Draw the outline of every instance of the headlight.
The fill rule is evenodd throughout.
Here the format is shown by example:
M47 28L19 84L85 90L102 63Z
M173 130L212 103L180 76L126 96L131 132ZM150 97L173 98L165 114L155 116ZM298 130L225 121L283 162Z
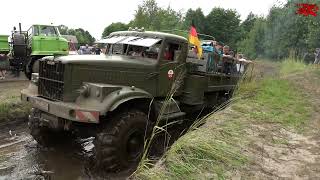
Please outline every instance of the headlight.
M80 94L85 97L88 97L90 94L90 89L88 85L83 85L79 90Z
M38 85L39 77L39 73L32 73L31 80L31 82L37 85Z

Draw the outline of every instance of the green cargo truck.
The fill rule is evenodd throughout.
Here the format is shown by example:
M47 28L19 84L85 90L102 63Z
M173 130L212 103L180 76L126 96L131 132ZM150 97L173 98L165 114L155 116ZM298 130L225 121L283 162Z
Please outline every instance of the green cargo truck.
M74 132L80 136L94 136L94 154L96 163L108 171L115 171L125 169L139 162L143 151L144 143L158 118L164 121L172 121L189 119L190 115L200 111L204 108L212 108L226 101L231 95L241 75L237 72L230 74L216 72L207 72L205 68L199 68L199 66L206 66L206 59L200 60L187 57L189 53L188 41L184 37L166 33L137 30L133 31L114 32L103 41L107 44L107 51L105 56L97 55L80 55L52 57L46 57L40 60L40 73L33 73L30 85L27 89L22 90L21 100L30 102L33 108L29 117L29 127L32 135L39 144L46 145L55 139L55 134L65 131ZM158 116L163 104L166 104L162 116ZM173 95L169 101L165 101L166 97L172 91Z
M32 72L38 72L38 60L46 56L59 55L66 55L69 53L69 49L67 40L61 36L57 27L52 25L45 25L37 24L33 25L26 31L21 31L21 25L19 22L19 30L16 30L15 26L11 38L11 42L10 65L16 68L24 70L27 77L31 79Z
M6 54L8 53L10 48L9 49L8 37L10 36L6 35L0 35L0 54Z

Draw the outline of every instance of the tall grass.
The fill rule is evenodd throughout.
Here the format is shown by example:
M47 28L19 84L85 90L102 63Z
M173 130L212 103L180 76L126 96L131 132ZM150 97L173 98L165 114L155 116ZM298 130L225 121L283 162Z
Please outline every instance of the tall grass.
M27 117L27 116L29 113L30 108L30 104L21 102L18 96L13 96L8 98L4 101L0 102L0 122L16 119L23 118Z
M303 62L303 60L295 58L296 57L290 57L285 59L281 62L281 66L280 73L282 75L286 75L301 72L305 70L306 70L307 66L308 67L310 66L306 64Z
M289 128L302 129L310 118L311 110L310 103L303 93L301 89L297 88L292 82L283 77L305 71L310 67L295 59L289 58L274 67L278 69L273 69L271 74L279 74L282 76L261 76L259 72L255 74L252 68L239 83L232 99L221 106L218 110L223 109L232 102L231 106L220 112L215 111L196 122L192 127L190 131L175 142L161 160L154 166L146 166L135 174L135 178L140 179L223 179L230 178L227 172L244 167L250 160L242 151L249 142L245 129L253 123L264 124L275 123ZM207 122L204 126L198 128L198 125Z

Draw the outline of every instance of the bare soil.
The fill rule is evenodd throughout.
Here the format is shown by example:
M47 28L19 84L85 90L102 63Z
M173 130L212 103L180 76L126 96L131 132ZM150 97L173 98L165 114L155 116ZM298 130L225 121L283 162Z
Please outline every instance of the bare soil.
M315 76L314 72L306 72L302 74L296 74L282 78L284 78L290 81L295 86L302 90L312 105L313 109L312 117L307 126L302 130L297 130L289 128L285 128L279 124L257 123L251 124L246 131L250 143L245 152L251 160L250 164L242 170L234 173L233 179L320 179L320 74Z

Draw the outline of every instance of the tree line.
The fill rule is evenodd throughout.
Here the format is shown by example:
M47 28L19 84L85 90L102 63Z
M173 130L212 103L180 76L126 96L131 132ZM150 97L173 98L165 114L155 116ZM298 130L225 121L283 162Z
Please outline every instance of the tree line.
M76 37L78 41L78 45L85 45L87 44L92 45L95 41L95 39L88 31L81 28L73 29L68 27L64 25L61 25L57 28L59 28L60 34L65 35L71 35L76 36Z
M193 22L197 29L198 33L206 34L215 37L215 39L231 46L233 50L243 53L249 58L254 59L260 57L265 57L277 60L287 57L291 54L300 57L305 57L307 53L311 53L316 47L320 47L320 28L318 28L320 23L320 16L305 16L297 14L297 5L302 0L291 0L280 6L273 6L266 17L263 17L250 13L245 20L241 22L239 13L235 10L231 9L226 9L215 7L205 16L201 8L194 10L190 9L185 13L173 10L170 6L166 8L159 7L155 0L144 0L138 7L132 20L127 24L119 22L112 23L103 30L102 37L106 37L112 32L117 31L126 30L130 27L143 27L148 30L169 32L187 37L189 28ZM203 39L208 39L208 37L199 37Z

